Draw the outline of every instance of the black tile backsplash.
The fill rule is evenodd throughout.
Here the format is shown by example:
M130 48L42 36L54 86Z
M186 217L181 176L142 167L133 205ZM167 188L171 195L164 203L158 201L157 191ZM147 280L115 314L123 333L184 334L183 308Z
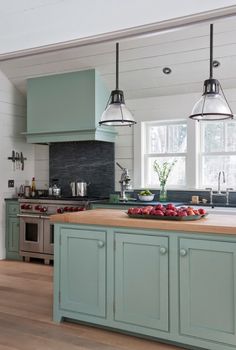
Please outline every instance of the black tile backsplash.
M105 196L109 197L110 193L114 192L114 180L115 176L114 165L114 143L95 141L82 141L78 142L52 143L49 148L49 175L50 183L52 183L53 179L59 179L58 184L62 189L62 196L71 196L70 182L77 181L91 183L88 187L88 196Z

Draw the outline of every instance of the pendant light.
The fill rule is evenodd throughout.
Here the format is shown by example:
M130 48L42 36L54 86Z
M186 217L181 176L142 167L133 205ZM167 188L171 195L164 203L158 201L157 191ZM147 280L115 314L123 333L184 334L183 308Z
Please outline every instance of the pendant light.
M210 78L204 81L204 90L203 94L201 98L194 106L191 114L189 118L199 121L213 121L229 119L233 119L234 116L225 96L222 88L218 80L213 78L213 24L210 24Z
M116 89L112 91L108 100L106 108L102 115L99 125L118 126L130 126L136 123L131 113L127 108L125 104L123 91L119 89L119 43L116 43Z

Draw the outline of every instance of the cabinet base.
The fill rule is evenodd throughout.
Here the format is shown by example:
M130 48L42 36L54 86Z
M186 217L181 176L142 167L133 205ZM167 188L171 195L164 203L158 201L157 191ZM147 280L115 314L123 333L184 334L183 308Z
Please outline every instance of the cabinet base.
M32 258L36 258L43 259L45 265L49 265L51 260L54 260L54 256L49 254L38 253L30 252L20 251L20 255L24 260L26 262L30 262L31 257Z

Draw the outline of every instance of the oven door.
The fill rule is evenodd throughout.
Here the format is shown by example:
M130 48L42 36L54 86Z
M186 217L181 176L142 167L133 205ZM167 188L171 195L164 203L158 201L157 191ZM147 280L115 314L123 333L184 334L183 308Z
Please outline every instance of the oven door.
M43 221L40 216L36 215L22 214L17 215L20 219L20 251L35 252L42 253L43 251L44 236L43 233Z
M54 253L54 224L49 220L49 216L45 217L43 217L44 227L44 253L53 255Z

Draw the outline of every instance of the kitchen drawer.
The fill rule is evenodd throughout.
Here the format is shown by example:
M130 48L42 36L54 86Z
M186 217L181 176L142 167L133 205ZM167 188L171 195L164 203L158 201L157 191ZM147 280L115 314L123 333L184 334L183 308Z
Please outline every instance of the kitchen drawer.
M13 202L15 203L7 203L7 214L10 215L17 215L19 212L19 203L17 202Z

